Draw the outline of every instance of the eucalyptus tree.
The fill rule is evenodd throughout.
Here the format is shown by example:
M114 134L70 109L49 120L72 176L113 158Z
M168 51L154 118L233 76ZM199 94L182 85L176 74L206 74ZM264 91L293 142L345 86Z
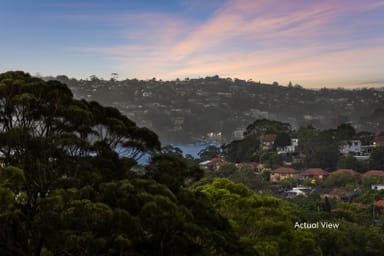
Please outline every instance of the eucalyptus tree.
M22 72L8 72L0 75L0 148L4 167L0 167L0 255L254 255L249 247L241 242L225 218L218 213L201 194L184 189L187 185L204 176L198 167L189 165L180 157L159 154L161 148L157 135L146 128L141 128L114 108L102 106L96 102L75 99L66 85L56 81L44 81ZM156 153L142 175L133 168L139 155Z
M142 154L158 151L161 146L156 134L146 128L137 127L135 123L124 116L118 110L108 107L104 107L94 102L74 99L73 95L67 86L57 81L45 81L20 71L0 74L0 151L4 166L15 166L21 170L24 181L19 191L10 192L2 187L2 195L9 199L11 194L23 195L23 200L17 204L14 212L6 217L14 228L4 228L0 231L9 238L9 248L18 248L29 255L36 251L40 251L45 235L33 224L41 209L40 201L61 186L74 186L78 188L88 183L96 183L120 177L119 171L127 161L121 161L116 152L119 148L124 151L126 158L132 159L128 167L133 165L136 159ZM100 161L104 159L104 168L100 168Z

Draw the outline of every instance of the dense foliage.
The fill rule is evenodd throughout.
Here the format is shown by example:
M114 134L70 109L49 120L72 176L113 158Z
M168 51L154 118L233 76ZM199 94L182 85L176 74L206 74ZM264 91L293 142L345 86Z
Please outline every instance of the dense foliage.
M113 105L141 125L150 127L160 135L163 142L177 144L198 142L203 138L207 139L207 133L220 133L225 142L230 142L234 131L245 128L256 119L265 118L288 122L295 127L304 126L311 124L317 128L326 129L334 127L343 122L350 122L359 125L360 129L375 132L381 131L384 124L383 104L384 92L381 88L344 89L340 88L335 89L323 88L319 90L309 89L293 84L286 86L280 85L276 82L269 84L258 81L247 80L214 76L168 81L156 79L143 80L133 79L116 80L114 75L108 80L92 76L88 79L78 80L64 76L59 76L49 79L57 79L69 85L77 97L82 97L99 102L106 105Z
M294 223L298 220L296 216L299 209L293 207L285 202L274 197L257 195L243 185L233 183L226 179L215 179L212 183L196 188L196 190L207 195L210 201L221 214L226 217L244 242L249 244L261 255L321 255L321 250L316 244L312 234L310 232L298 229L294 229Z
M242 247L227 221L222 217L199 195L181 189L188 183L202 176L198 168L188 167L182 160L169 156L155 156L143 173L132 168L141 154L160 151L160 144L155 133L145 128L140 128L114 108L104 107L95 102L74 99L70 90L63 84L53 81L46 82L21 72L9 72L0 75L0 150L5 167L0 169L0 255L209 255L241 254Z
M300 127L296 130L291 129L289 124L273 120L259 119L248 125L243 139L233 141L222 146L222 155L228 160L235 163L244 162L256 162L265 164L269 168L274 169L278 168L285 162L291 162L296 167L302 169L315 167L324 169L328 171L332 171L338 168L343 169L353 169L360 172L364 172L370 169L384 169L383 157L384 153L383 147L376 147L373 151L369 160L358 160L352 155L341 155L340 149L354 140L360 140L364 146L372 145L374 134L367 132L357 133L351 124L343 123L338 126L334 129L318 129L310 125ZM270 135L275 136L271 146L262 143L263 137ZM298 145L292 146L292 139L296 140ZM293 149L284 151L290 145Z
M161 148L157 135L148 129L139 127L115 108L102 106L96 102L75 99L66 85L56 81L43 81L22 72L7 72L0 75L0 148L2 164L0 168L0 255L237 255L364 255L380 255L384 248L383 230L362 219L367 217L368 209L353 208L350 204L335 205L334 201L326 203L319 197L288 202L269 195L263 195L226 179L201 179L205 173L190 159L184 159L177 148L169 147ZM238 182L244 183L256 191L266 185L265 176L254 176L254 172L247 168L235 169L229 165L223 172ZM339 230L303 230L294 228L295 222L315 220L315 216L341 222ZM263 121L263 124L279 129L283 146L289 128L274 122ZM383 197L380 193L362 195L361 201L366 203ZM143 154L151 155L151 159L146 166L139 166L136 161ZM213 148L201 154L208 157L220 153L218 149Z

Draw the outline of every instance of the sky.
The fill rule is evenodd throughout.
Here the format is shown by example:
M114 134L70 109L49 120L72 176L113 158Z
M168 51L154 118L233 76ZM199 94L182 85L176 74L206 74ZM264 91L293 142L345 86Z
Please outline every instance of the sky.
M157 79L168 80L214 76L227 77L271 83L275 81L284 86L290 82L307 88L338 87L350 88L359 87L384 87L384 0L207 0L73 0L0 0L0 72L11 70L21 70L36 75L50 76L63 75L80 79L86 79L93 75L109 80L112 73L118 73L120 79Z

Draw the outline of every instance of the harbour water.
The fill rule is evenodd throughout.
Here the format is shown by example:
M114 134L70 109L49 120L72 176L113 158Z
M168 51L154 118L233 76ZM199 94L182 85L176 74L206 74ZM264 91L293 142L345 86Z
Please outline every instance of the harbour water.
M176 147L182 150L183 154L183 156L190 155L195 158L199 158L199 157L198 153L202 150L206 148L211 145L218 147L220 147L220 145L216 144L172 144L173 147ZM138 163L144 165L148 163L150 159L150 157L149 155L145 155L139 159Z

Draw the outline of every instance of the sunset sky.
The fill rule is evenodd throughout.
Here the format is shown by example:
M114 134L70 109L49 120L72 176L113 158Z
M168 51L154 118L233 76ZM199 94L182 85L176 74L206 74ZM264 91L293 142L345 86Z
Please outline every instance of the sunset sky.
M83 0L0 0L0 72L11 70L23 70L32 74L51 75L65 74L70 77L87 79L91 74L108 80L113 72L119 73L119 79L131 78L148 79L154 77L165 80L202 77L215 75L270 83L276 81L284 85L290 81L308 88L333 87L367 87L384 86L384 0L233 0L133 0L129 1Z

